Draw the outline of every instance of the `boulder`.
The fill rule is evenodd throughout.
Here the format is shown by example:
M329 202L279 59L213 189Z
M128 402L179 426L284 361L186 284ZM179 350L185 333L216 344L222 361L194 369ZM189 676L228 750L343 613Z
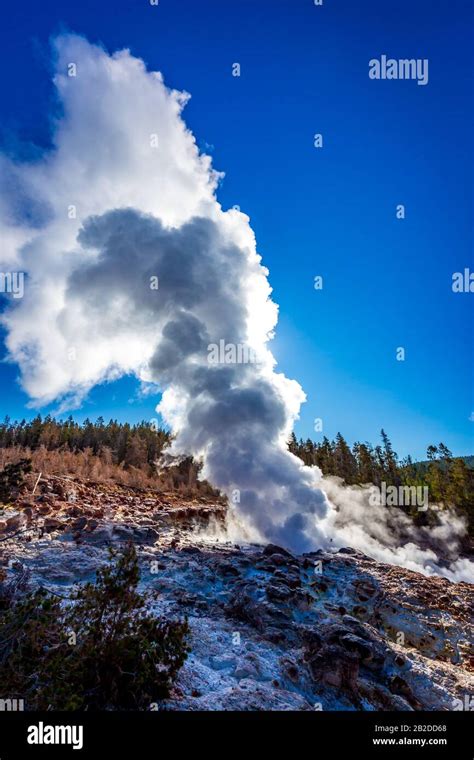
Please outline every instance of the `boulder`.
M56 518L48 517L50 518L45 518L44 523L44 528L47 533L51 532L55 530L60 530L66 527L65 523Z
M71 527L73 531L79 531L83 530L86 526L88 521L86 517L84 516L80 516L82 517L79 517L73 522Z
M27 520L26 516L23 512L15 515L11 517L7 518L6 522L7 526L7 531L15 531L20 529L26 524Z
M266 545L262 553L264 556L281 555L294 560L294 556L290 552L283 548L279 546L270 543Z

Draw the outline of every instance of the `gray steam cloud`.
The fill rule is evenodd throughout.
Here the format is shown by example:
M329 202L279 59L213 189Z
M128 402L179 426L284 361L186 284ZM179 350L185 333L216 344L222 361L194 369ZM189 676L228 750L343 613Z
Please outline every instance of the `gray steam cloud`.
M27 272L26 294L2 315L10 359L19 365L22 385L35 406L57 401L61 410L77 407L94 385L131 373L145 384L158 384L163 393L157 410L173 430L172 456L192 455L204 463L202 475L228 495L231 506L228 529L231 538L275 542L298 552L351 545L375 557L427 573L440 572L453 579L474 579L473 564L456 560L456 544L465 527L458 521L441 524L437 535L418 533L403 515L372 508L362 489L347 489L332 480L322 480L319 468L308 468L287 450L287 441L305 396L299 384L279 373L269 348L278 313L247 216L236 209L223 210L214 195L221 176L212 168L210 158L201 154L181 115L189 95L165 88L161 74L150 71L126 50L110 55L80 37L68 35L55 39L55 83L63 110L53 136L54 148L38 162L22 164L0 156L0 169L10 181L0 186L0 227L3 243L1 268ZM244 361L210 361L210 347L221 345L244 349ZM442 563L433 547L437 542L450 548ZM67 77L69 62L76 63L77 77Z
M288 417L285 399L273 378L272 368L255 362L213 365L209 361L209 345L246 343L247 323L252 317L248 304L247 283L250 276L247 257L240 248L223 237L216 223L209 219L195 218L178 229L165 229L159 220L131 209L117 210L86 220L77 238L82 247L96 249L98 255L70 276L66 293L67 306L60 317L66 320L71 309L81 325L90 318L100 333L121 329L122 321L138 330L143 322L154 324L159 335L148 365L150 379L180 399L180 419L173 426L176 437L171 452L177 455L191 454L204 460L204 476L230 496L243 520L255 528L257 537L282 543L299 552L330 543L318 524L327 513L329 505L322 491L315 487L319 473L302 466L299 460L286 450L285 439ZM158 275L159 290L150 289L150 280ZM168 418L166 397L161 412Z

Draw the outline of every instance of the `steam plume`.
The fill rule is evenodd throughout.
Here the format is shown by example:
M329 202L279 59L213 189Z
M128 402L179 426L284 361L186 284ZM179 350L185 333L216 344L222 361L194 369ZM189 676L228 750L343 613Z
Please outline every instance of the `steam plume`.
M297 552L352 544L375 556L427 572L443 572L433 551L410 543L400 550L385 518L379 518L377 536L367 530L367 513L358 499L351 518L341 487L327 481L328 501L318 468L307 468L287 450L286 442L305 396L298 383L277 372L269 346L277 320L277 306L272 302L267 270L261 263L248 217L234 209L224 211L214 196L220 175L212 168L210 158L200 153L181 116L189 95L166 88L160 73L148 72L143 62L123 50L111 56L79 36L67 35L55 39L55 83L62 112L55 125L54 148L35 163L20 164L1 157L0 222L4 247L2 267L28 272L25 295L2 315L10 358L20 366L22 385L37 406L57 400L62 410L78 405L95 384L132 373L144 382L158 383L163 391L158 410L175 434L171 453L196 456L204 462L203 476L228 494L235 510L234 526L243 524L246 535L256 540L277 542ZM240 363L209 363L210 346L244 347L251 359ZM472 575L471 566L445 571L453 577ZM75 63L76 76L67 76L70 63ZM462 529L456 525L451 532L453 539Z

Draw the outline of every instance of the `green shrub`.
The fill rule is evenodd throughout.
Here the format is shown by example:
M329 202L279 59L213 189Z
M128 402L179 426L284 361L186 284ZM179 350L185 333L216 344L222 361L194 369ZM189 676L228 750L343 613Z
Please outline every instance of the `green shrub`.
M19 489L24 481L25 475L32 470L31 460L25 458L16 463L7 464L0 473L0 503L8 503L16 496Z
M135 548L130 544L121 555L111 549L112 563L98 571L96 582L78 586L67 604L44 589L28 594L14 604L10 610L0 616L0 681L3 693L12 698L24 698L27 710L67 710L148 709L151 704L169 696L171 686L189 651L187 642L189 629L186 621L177 622L158 619L146 610L152 594L140 594L137 589L140 576Z

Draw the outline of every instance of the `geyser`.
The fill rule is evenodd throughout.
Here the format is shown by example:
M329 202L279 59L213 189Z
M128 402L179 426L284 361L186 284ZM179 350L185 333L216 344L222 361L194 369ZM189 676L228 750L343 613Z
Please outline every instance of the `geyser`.
M78 36L68 35L55 39L55 83L62 110L53 134L53 148L33 163L19 163L2 156L0 163L4 182L0 189L0 224L4 246L2 269L27 272L25 294L2 315L9 357L20 366L22 386L37 406L57 400L61 409L76 407L95 384L132 373L144 383L158 383L163 391L158 410L175 434L171 454L191 455L204 461L203 476L228 494L244 534L254 540L277 542L297 552L351 544L395 562L430 572L437 571L436 555L418 548L399 551L397 537L379 515L378 533L368 540L362 503L354 510L353 529L349 531L346 506L327 500L318 468L308 468L287 450L287 441L305 396L299 384L277 372L269 346L277 320L277 309L247 216L235 209L224 211L214 196L220 175L212 168L210 158L200 153L181 116L188 95L166 88L160 73L148 72L142 61L123 51L110 55ZM242 347L259 362L209 362L209 345L222 343ZM76 77L68 77L68 63L76 63Z

